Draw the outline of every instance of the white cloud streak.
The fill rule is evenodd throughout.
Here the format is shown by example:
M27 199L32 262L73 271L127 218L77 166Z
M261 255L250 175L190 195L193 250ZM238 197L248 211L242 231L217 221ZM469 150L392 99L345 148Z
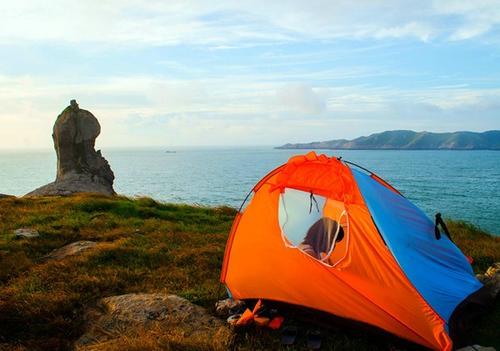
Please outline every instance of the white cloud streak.
M440 38L452 40L465 40L485 34L500 26L500 2L496 0L463 1L459 0L441 1L398 1L392 0L378 1L316 0L304 2L300 0L252 1L219 1L215 2L171 0L167 1L153 0L144 1L136 0L54 0L50 1L36 0L20 0L16 1L0 0L0 42L11 43L22 41L49 41L75 43L89 42L110 45L171 45L183 43L221 47L254 43L287 42L296 40L350 38L413 38L424 41Z
M81 84L54 83L46 79L23 77L0 77L0 148L47 147L51 144L51 127L57 115L72 97L78 97L81 107L91 110L99 119L103 127L103 134L98 141L100 145L109 146L277 144L292 141L306 141L312 137L319 140L340 137L354 137L360 134L360 120L363 127L363 134L383 129L410 128L420 129L425 125L432 125L439 119L439 129L444 130L466 129L483 130L478 118L500 121L499 111L500 89L474 90L461 86L439 87L432 90L401 90L381 88L363 88L352 86L330 88L294 83L244 81L242 77L224 79L181 81L142 77L103 78ZM471 116L467 120L456 116Z

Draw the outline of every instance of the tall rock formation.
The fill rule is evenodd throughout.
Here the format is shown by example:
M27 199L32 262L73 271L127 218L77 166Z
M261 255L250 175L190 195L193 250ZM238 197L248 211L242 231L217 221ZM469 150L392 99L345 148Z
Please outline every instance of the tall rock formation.
M30 192L25 196L54 195L68 195L80 192L102 193L108 195L115 195L113 187L114 174L105 158L101 154L100 150L95 151L95 141L100 133L100 124L94 115L86 110L80 109L76 101L72 100L70 104L58 117L54 125L52 135L57 156L57 176L55 181Z

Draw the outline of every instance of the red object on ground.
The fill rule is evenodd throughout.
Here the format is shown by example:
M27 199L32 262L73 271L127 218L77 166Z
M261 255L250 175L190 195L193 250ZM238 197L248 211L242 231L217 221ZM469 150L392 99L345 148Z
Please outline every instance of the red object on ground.
M271 320L267 326L271 329L276 330L280 328L283 323L284 319L284 317L280 316L276 316Z

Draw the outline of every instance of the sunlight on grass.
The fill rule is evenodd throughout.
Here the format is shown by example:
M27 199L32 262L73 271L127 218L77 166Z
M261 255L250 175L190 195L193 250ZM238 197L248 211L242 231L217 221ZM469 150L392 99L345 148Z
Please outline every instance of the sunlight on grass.
M237 210L229 207L212 208L161 203L149 198L130 199L123 197L112 198L92 195L79 195L72 197L59 197L28 199L2 199L0 209L0 348L4 345L10 349L69 349L74 341L83 332L83 318L85 307L94 304L102 297L135 292L164 292L176 294L209 309L222 293L218 282L226 238ZM500 261L500 238L494 238L469 224L461 222L451 222L449 226L454 239L466 254L475 258L474 268L479 272L495 261ZM192 345L177 345L175 335L158 335L152 332L145 332L135 338L124 337L107 345L102 345L102 350L135 349L154 349L161 345L165 348L208 349L207 343L194 340ZM331 349L384 349L384 344L379 340L355 331L338 329L331 332L324 343ZM257 331L235 335L236 349L245 350L279 348L279 338L275 332ZM82 254L59 261L53 260L47 261L43 258L54 249L78 240L97 241L97 247ZM481 321L478 331L479 339L490 345L496 344L494 326L500 312L498 303L494 312ZM40 237L35 239L14 239L12 234L15 229L27 226L39 230Z

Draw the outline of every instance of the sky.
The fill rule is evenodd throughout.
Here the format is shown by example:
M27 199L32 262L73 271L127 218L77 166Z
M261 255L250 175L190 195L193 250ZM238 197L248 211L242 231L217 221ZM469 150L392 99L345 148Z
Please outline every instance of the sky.
M441 132L463 130L482 131L500 128L500 0L393 1L387 0L358 1L328 0L219 1L61 0L0 0L0 149L52 148L52 126L58 114L74 99L98 118L103 129L97 145L104 147L235 145L280 145L287 142L306 142L356 137L386 130L405 129Z

